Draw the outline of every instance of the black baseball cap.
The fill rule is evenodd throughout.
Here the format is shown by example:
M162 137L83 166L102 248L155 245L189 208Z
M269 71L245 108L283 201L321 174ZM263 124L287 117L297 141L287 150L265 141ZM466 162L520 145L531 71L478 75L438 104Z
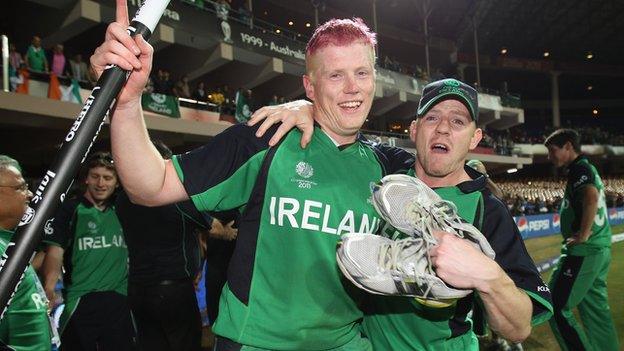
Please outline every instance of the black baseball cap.
M456 79L444 79L429 83L424 87L417 111L417 117L420 117L427 113L428 110L435 105L440 102L447 99L454 99L463 103L467 108L473 120L477 123L478 117L478 93L474 88Z

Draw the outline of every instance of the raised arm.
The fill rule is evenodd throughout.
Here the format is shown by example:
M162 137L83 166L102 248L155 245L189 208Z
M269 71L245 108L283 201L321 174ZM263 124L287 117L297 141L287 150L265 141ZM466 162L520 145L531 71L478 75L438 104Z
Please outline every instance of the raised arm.
M99 77L108 64L115 64L124 69L132 72L118 99L111 118L111 145L117 171L126 191L132 201L143 205L154 206L177 202L188 199L188 196L170 161L164 161L150 141L144 120L141 105L141 94L148 80L152 65L153 48L140 36L133 38L125 31L128 25L128 10L126 0L117 0L116 21L108 26L104 43L96 49L90 60L93 71Z

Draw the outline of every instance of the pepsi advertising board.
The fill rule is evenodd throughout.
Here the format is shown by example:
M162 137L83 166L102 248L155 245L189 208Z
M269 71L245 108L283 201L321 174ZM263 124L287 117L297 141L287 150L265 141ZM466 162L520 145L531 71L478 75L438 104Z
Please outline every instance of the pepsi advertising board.
M616 208L610 208L608 209L608 213L609 221L610 225L617 225L624 224L624 207L618 207Z
M560 219L560 215L557 213L550 213L552 214L534 215L513 217L523 238L524 239L559 234L561 230ZM609 208L608 211L610 225L615 225L624 224L624 207L619 207L617 208Z

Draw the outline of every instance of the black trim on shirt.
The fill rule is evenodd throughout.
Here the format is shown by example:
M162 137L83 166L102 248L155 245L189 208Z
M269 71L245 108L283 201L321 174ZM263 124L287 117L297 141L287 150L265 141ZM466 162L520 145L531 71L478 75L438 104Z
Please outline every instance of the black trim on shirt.
M260 226L262 209L266 191L269 169L277 150L281 144L281 140L280 143L268 149L263 159L262 165L245 209L240 217L239 224L239 232L236 243L228 268L227 280L230 291L242 302L247 306L249 302L250 291L253 275L255 258Z
M588 164L580 161L587 160L585 156L580 156L568 166L568 186L570 187L572 196L578 190L586 185L594 185L595 179L595 174L591 168Z
M414 167L415 160L415 156L411 153L400 148L390 146L386 144L374 142L368 139L360 133L358 136L358 140L373 150L382 168L383 176L391 174L404 174Z
M545 290L546 286L541 278L533 261L527 251L518 229L511 215L505 205L486 188L487 178L469 167L464 168L473 180L464 182L456 186L463 192L481 191L483 200L483 213L478 213L481 206L477 206L477 214L484 217L481 231L488 241L496 254L495 260L512 280L518 288L537 294L552 305L550 293ZM466 321L467 315L472 307L474 298L472 294L458 301L455 315L449 322L449 327L453 336L458 336L470 330L470 324ZM533 317L549 311L537 301L531 299L533 307Z
M178 160L183 172L183 184L188 194L192 195L200 193L224 181L234 173L256 154L268 149L252 192L243 212L238 219L238 237L235 249L228 265L228 285L232 293L244 304L248 304L253 272L260 225L260 217L266 186L269 165L278 146L269 149L268 142L275 133L280 124L275 125L268 129L261 138L255 136L259 126L250 127L244 124L238 124L227 129L215 137L205 145L195 150L179 156ZM208 212L220 219L220 213Z

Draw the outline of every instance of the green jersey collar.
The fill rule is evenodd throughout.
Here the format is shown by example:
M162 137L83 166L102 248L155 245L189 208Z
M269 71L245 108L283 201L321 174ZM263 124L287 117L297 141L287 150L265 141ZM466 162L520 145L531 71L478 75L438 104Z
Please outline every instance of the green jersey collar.
M325 146L338 152L349 153L355 152L359 149L356 147L362 139L363 137L359 131L355 142L348 144L340 145L336 145L336 142L326 133L322 130L319 124L315 123L315 129L313 135L313 139L315 139Z
M86 208L90 208L94 207L94 204L89 200L83 194L78 196L78 201ZM116 193L113 193L106 203L106 207L100 212L105 212L109 210L114 208L114 203L116 195Z

